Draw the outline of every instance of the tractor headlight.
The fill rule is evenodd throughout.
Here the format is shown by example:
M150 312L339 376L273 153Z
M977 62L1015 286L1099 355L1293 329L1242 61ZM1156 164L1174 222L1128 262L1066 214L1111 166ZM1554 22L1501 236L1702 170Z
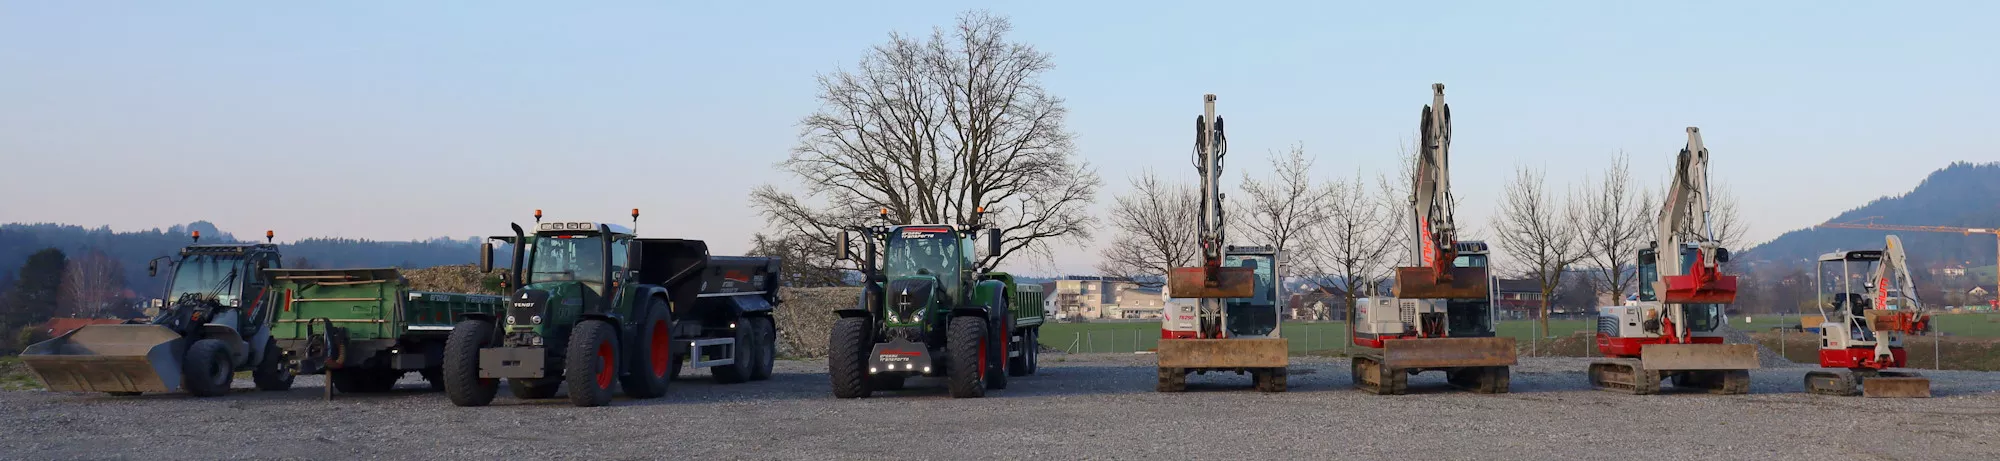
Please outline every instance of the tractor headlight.
M535 315L530 318L531 324L539 325L543 323L543 319L540 315Z
M516 325L518 322L515 316L510 315L506 318L508 326Z

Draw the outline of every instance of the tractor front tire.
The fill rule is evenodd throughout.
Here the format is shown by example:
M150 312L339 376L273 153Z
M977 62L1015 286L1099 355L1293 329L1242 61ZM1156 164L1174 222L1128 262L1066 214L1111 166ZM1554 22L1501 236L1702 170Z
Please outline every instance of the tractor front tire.
M457 322L446 343L440 377L447 396L454 405L464 407L489 405L497 394L500 379L479 377L479 351L494 341L494 324L489 321L473 319Z
M637 326L637 331L629 348L628 373L622 376L620 382L628 396L643 399L657 398L665 395L668 390L673 357L671 333L669 329L670 322L665 301L655 298L648 303L648 309L651 313L643 323Z
M262 353L263 357L253 375L253 380L260 391L285 391L290 389L294 381L294 377L283 361L283 351L277 345L276 340L268 340Z
M617 328L607 321L592 319L585 320L577 325L568 344L564 376L569 389L569 399L573 405L580 407L595 407L609 404L613 396L621 361L621 351Z
M836 320L830 332L829 341L828 365L833 395L838 398L861 398L870 395L872 386L867 371L868 356L873 343L869 330L869 319L862 317L841 317Z
M969 316L951 318L947 332L948 375L947 382L950 393L954 398L983 398L988 383L985 375L988 367L985 362L988 357L986 344L991 335L984 318Z
M199 397L213 397L227 394L233 380L230 351L227 344L217 339L203 339L196 342L188 348L183 364L183 372L184 387L193 395Z

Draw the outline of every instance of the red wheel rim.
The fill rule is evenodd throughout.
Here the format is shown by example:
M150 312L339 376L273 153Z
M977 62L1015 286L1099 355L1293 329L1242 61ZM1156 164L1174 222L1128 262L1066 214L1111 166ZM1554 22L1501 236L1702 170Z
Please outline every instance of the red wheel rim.
M599 371L596 377L596 382L600 389L609 389L611 385L615 371L614 361L615 353L611 342L607 341L602 341L598 347L597 354L599 361Z
M653 326L650 338L650 358L652 370L656 377L665 377L669 368L671 339L667 330L667 323L663 320L656 320Z

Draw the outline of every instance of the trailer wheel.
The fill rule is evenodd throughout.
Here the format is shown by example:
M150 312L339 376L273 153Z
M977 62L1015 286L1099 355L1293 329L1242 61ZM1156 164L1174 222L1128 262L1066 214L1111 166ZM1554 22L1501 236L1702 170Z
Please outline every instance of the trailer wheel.
M1006 375L1015 377L1024 376L1029 373L1029 363L1030 358L1027 346L1029 342L1028 330L1020 330L1007 333L1003 338L1009 343ZM1013 339L1018 335L1020 339L1018 342ZM1013 356L1016 352L1019 356Z
M621 361L619 355L621 351L617 329L604 320L590 319L579 323L572 332L565 361L565 377L569 390L569 398L573 405L580 407L591 407L607 405L611 401Z
M869 324L868 319L863 317L840 317L834 322L829 338L828 368L833 393L836 398L865 398L871 393L870 378L867 373L868 355L873 342L868 330Z
M754 329L748 317L739 317L735 320L734 341L730 348L733 361L730 365L717 366L709 368L718 382L728 384L741 383L747 381L752 373L752 362L755 355L755 338Z
M548 399L556 396L562 383L559 378L527 378L517 379L511 378L506 381L511 395L517 399L530 400Z
M767 380L772 376L776 352L776 333L773 319L769 317L756 317L751 319L752 323L756 328L757 343L756 348L756 357L753 363L752 380Z
M948 371L947 382L950 393L954 398L976 398L984 396L987 382L986 373L988 366L987 342L991 335L984 318L969 316L951 318L947 332Z
M1038 373L1039 367L1039 327L1029 329L1026 333L1026 340L1024 345L1023 353L1028 356L1026 374L1032 375Z
M620 382L626 394L635 398L647 399L660 397L668 393L670 364L673 359L671 334L666 302L654 297L647 304L648 317L636 329L634 340L629 346L628 372L620 376Z
M231 366L230 351L226 343L217 339L201 339L190 346L183 362L183 374L184 386L193 396L206 397L220 396L228 393L232 379L233 366Z
M283 352L278 346L275 339L270 339L262 352L263 357L253 375L253 380L260 391L285 391L290 389L294 381L294 377L284 363L282 358Z
M441 376L447 396L454 405L463 407L488 405L497 394L499 383L498 378L482 378L479 374L479 350L492 344L494 337L494 324L488 321L473 319L458 322L447 339L441 372Z

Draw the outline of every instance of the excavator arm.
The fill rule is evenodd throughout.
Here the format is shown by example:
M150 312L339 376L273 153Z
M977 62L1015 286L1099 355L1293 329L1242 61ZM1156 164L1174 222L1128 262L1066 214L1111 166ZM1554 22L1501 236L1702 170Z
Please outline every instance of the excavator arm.
M1449 185L1450 111L1444 100L1444 84L1433 84L1433 103L1424 107L1420 125L1421 149L1415 157L1411 200L1414 267L1397 267L1395 293L1397 298L1438 299L1482 299L1488 296L1488 283L1482 268L1454 268L1457 255L1456 229L1453 218L1453 199Z
M1663 294L1661 301L1674 307L1669 310L1669 319L1674 325L1673 337L1684 340L1688 337L1686 315L1678 305L1728 303L1734 302L1737 284L1736 277L1722 274L1719 267L1728 252L1715 240L1709 219L1710 205L1708 177L1709 151L1705 148L1698 127L1687 127L1688 145L1678 154L1676 171L1666 193L1666 199L1656 223L1657 242L1655 248L1658 279L1644 282L1654 284L1656 292ZM1692 252L1692 258L1686 258L1686 252Z
M1873 283L1871 289L1875 308L1868 311L1867 318L1870 328L1876 331L1891 331L1915 335L1929 330L1928 317L1924 314L1901 242L1897 235L1888 235L1882 257L1871 276ZM1896 293L1897 309L1889 310L1892 289Z
M1216 95L1210 94L1204 96L1205 113L1197 119L1197 134L1193 158L1194 166L1201 175L1200 193L1201 209L1197 224L1203 261L1200 267L1173 268L1168 275L1168 290L1174 297L1212 299L1250 297L1254 295L1254 272L1248 269L1222 267L1226 225L1224 220L1223 199L1219 186L1227 144L1223 121L1215 112Z

